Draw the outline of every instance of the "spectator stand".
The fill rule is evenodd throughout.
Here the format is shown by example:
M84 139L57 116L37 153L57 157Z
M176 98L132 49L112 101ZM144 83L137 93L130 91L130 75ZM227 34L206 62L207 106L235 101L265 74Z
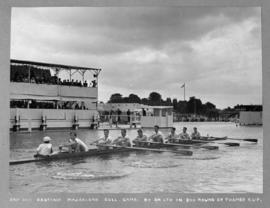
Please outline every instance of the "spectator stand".
M94 123L95 127L97 122L92 120L92 115L97 114L97 105L94 106L93 103L98 101L98 77L101 69L94 68L73 66L29 61L17 60L11 59L11 68L10 79L11 83L10 98L10 106L12 118L11 121L12 126L16 131L26 127L25 118L27 117L29 124L36 128L38 124L41 130L45 130L47 127L52 128L57 127L58 123L64 122L61 127L71 127L65 125L70 125L74 128L85 127L87 122L86 121L90 122L90 127L88 122L88 128L92 127L91 123ZM59 119L54 117L56 114L60 116L65 112L67 118L74 118L70 121ZM92 81L88 81L84 79L87 72L92 73L94 80ZM68 73L68 78L62 81L60 72ZM80 81L72 79L77 72L81 77ZM32 116L39 114L37 113L40 112L42 116L39 116L39 124L35 121L38 119ZM51 109L57 114L49 113L47 109ZM13 114L20 113L15 117ZM31 116L28 120L28 114ZM85 115L82 111L85 111Z

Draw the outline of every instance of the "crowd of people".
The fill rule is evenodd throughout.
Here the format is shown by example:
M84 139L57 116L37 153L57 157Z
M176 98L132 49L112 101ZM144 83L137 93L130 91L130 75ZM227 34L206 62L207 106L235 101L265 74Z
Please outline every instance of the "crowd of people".
M41 101L31 100L31 102L28 101L30 100L13 100L11 101L10 102L10 108L21 108L40 109L71 109L82 110L86 110L89 108L86 108L84 104L72 101L59 102L53 101Z
M114 139L109 135L109 130L107 129L104 130L104 136L101 138L89 144L92 145L96 145L100 149L107 149L107 148L111 149L115 146L131 147L141 142L145 142L172 143L178 143L182 140L187 140L200 139L201 136L196 127L193 128L193 132L189 135L187 132L187 128L183 127L181 134L176 134L176 128L172 127L169 134L165 137L161 131L159 130L159 126L154 126L154 131L152 135L148 137L148 136L144 134L143 129L138 129L137 132L138 133L137 137L132 140L128 137L126 129L121 129L121 133L120 136ZM70 132L70 138L67 143L63 144L59 148L62 152L63 148L67 148L67 152L71 153L74 152L85 152L89 149L85 143L80 139L77 136L76 132ZM51 143L50 144L51 138L46 135L43 139L43 144L40 144L38 148L37 147L37 152L36 156L45 156L49 155L54 154Z
M27 100L13 100L11 101L10 102L10 108L26 108L30 107L28 108L43 109L52 109L56 108L54 103L52 102L37 102L34 100L32 100L29 104L29 101Z
M25 66L13 66L13 64L11 68L10 81L15 82L23 82L30 83L43 84L47 84L62 85L67 86L88 87L97 87L97 82L95 79L93 80L89 83L86 81L83 82L78 80L71 79L71 80L67 79L61 80L63 79L59 78L55 75L51 76L50 70L46 69L42 69L31 67L30 72L30 77L29 74L29 69Z

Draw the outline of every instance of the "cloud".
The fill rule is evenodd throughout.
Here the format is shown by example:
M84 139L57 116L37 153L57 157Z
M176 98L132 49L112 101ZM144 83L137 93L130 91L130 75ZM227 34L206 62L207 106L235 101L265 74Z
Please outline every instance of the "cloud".
M102 68L100 76L100 99L106 101L110 97L110 93L119 92L125 94L136 93L143 97L152 91L158 91L163 93L164 97L175 97L181 100L182 94L180 87L182 83L186 82L188 87L187 95L205 98L217 103L222 107L226 105L233 105L239 102L244 104L252 102L261 103L262 74L261 67L261 10L257 7L149 7L120 7L87 7L83 8L12 8L12 16L11 57L21 59ZM91 73L87 78L92 79ZM228 99L221 99L222 95Z

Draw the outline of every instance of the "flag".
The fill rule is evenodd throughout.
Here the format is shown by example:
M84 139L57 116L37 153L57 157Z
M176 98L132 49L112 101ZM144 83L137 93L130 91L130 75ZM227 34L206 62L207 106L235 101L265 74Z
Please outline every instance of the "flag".
M185 83L180 87L183 88L185 87Z

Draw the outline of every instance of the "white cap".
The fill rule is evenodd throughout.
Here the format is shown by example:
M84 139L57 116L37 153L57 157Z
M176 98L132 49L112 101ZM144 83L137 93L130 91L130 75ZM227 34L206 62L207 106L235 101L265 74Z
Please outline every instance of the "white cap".
M43 142L47 142L52 140L51 139L49 136L45 136L43 139Z

